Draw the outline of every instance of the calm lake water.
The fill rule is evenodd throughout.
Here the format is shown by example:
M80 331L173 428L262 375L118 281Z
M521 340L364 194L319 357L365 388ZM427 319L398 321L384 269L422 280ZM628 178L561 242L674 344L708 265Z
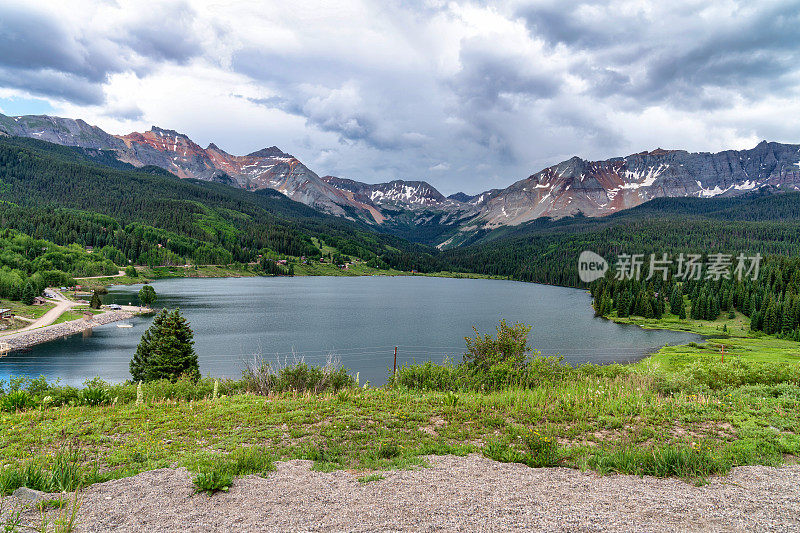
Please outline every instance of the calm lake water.
M459 362L464 352L464 337L472 334L473 325L481 332L492 332L501 318L533 325L529 343L546 355L560 354L570 364L625 362L636 360L666 344L683 344L699 338L687 333L644 330L634 326L620 325L594 317L587 291L519 282L419 277L300 277L288 278L190 279L163 280L152 283L159 296L157 306L179 307L192 325L202 374L223 377L240 377L243 361L258 353L268 360L302 357L309 363L323 363L328 353L340 357L344 365L375 385L383 384L392 365L394 346L398 346L398 366L413 361L453 359ZM129 379L128 363L152 317L133 318L133 328L119 328L114 324L95 328L90 335L77 335L0 358L0 379L8 380L10 375L45 376L50 380L60 378L62 383L78 384L96 375L113 382ZM104 299L105 303L138 303L136 295L141 286L114 287Z

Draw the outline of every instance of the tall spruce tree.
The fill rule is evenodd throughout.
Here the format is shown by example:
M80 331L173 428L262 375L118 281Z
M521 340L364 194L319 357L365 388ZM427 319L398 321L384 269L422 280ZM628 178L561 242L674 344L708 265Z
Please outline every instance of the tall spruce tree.
M33 305L36 295L36 290L30 280L24 287L22 292L21 299L22 303L26 305Z
M130 372L135 381L149 381L161 379L168 379L174 382L183 375L195 381L200 378L198 359L193 347L193 333L187 321L180 313L178 309L171 312L164 309L155 318L153 324L143 335L137 350L130 363Z
M90 308L95 309L100 309L102 304L101 300L97 292L98 291L94 291L89 306Z

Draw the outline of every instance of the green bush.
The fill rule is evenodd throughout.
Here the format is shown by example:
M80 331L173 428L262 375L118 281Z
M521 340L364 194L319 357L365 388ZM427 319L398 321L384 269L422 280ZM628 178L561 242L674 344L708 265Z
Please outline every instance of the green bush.
M292 391L301 393L310 392L316 393L327 392L336 392L356 385L355 379L340 364L337 360L332 359L322 367L309 365L302 361L281 367L279 360L274 367L260 358L247 363L242 375L242 381L247 391L265 395L272 393Z
M112 397L107 389L100 387L88 387L82 390L81 390L78 396L78 401L80 405L89 406L109 405L112 401Z
M524 464L533 468L550 467L557 465L560 458L560 454L557 442L553 438L541 435L535 431L529 431L520 436L523 450L514 449L510 444L500 441L490 441L483 448L483 455L499 462Z
M410 389L419 390L454 391L468 388L469 378L466 366L462 365L454 365L447 360L440 365L429 361L421 364L405 365L399 368L393 378L390 378L392 384Z
M543 436L534 430L523 436L522 440L526 448L527 455L525 464L532 467L548 467L555 466L559 460L559 451L557 442L554 438L547 436Z
M8 412L20 411L36 407L36 403L34 399L27 391L21 390L16 390L8 393L1 398L0 399L0 410Z
M199 472L192 480L195 487L195 493L204 492L212 496L217 491L228 492L233 482L233 475L227 472L219 470L208 470Z
M706 386L711 389L734 388L745 385L775 385L783 383L800 384L800 365L792 365L769 362L747 362L735 358L731 358L723 362L715 358L698 359L689 367L687 374L698 383Z
M502 319L497 329L496 338L489 334L481 335L474 327L475 338L466 337L467 352L464 356L464 362L470 370L487 371L493 366L504 363L511 368L520 368L526 365L527 353L530 349L527 336L532 327L519 323L510 326Z

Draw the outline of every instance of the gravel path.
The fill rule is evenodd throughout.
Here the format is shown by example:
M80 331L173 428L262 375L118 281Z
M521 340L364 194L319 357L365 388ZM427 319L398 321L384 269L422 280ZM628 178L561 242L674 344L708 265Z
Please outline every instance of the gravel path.
M90 487L83 493L78 531L182 531L325 531L495 531L518 530L578 531L800 531L800 465L769 467L738 467L728 476L713 479L701 488L675 479L640 478L633 476L601 476L563 468L533 469L520 465L498 463L476 455L465 457L446 456L429 458L430 469L385 472L383 480L362 484L356 481L358 474L341 471L330 473L311 472L311 461L294 460L278 464L278 470L266 479L250 476L236 480L229 493L194 496L186 469L162 469Z

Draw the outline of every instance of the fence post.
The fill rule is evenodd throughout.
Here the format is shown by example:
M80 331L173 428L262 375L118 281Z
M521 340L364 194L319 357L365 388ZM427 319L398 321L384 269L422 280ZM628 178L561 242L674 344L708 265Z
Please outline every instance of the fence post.
M396 375L397 361L397 345L394 349L394 355L393 374L393 380Z

